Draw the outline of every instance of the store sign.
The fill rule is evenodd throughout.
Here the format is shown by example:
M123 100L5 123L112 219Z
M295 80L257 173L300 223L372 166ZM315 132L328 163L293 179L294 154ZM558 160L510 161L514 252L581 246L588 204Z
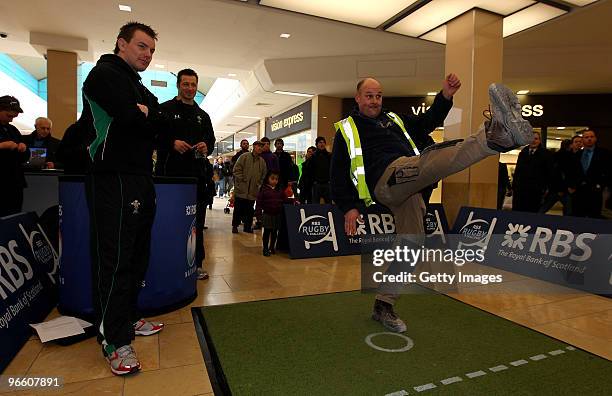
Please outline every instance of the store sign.
M312 101L309 101L301 105L276 117L266 120L266 127L265 136L272 140L312 128L311 127Z

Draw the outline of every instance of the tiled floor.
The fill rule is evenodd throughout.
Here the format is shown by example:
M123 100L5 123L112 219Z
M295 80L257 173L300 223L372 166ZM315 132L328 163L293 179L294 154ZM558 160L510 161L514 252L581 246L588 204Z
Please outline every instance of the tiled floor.
M134 344L143 367L142 372L128 377L113 377L101 355L99 345L92 339L67 347L51 343L42 345L36 337L32 336L2 375L46 375L63 376L65 383L59 394L158 395L211 395L212 391L198 343L189 306L156 318L166 324L164 331L151 337L139 337ZM360 260L358 256L304 260L290 260L284 253L266 258L261 255L260 238L258 234L230 234L230 216L222 212L226 200L216 200L213 211L208 213L206 234L207 256L206 267L211 276L209 280L198 282L198 296L191 306L213 305L283 297L360 289ZM450 296L612 360L612 299L579 293L507 273L504 284L449 292ZM35 393L26 391L15 394L22 395Z

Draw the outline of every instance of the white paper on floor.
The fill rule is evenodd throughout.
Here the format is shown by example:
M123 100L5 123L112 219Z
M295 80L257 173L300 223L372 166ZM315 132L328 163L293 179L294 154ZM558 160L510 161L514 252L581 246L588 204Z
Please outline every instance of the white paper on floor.
M49 341L76 335L84 334L84 328L92 326L92 324L84 320L69 316L61 316L52 320L35 324L30 324L37 332L42 343Z

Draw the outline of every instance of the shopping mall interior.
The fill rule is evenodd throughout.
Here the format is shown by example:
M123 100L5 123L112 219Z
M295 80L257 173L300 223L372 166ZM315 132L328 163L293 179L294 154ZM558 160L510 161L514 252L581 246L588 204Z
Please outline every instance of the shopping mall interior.
M357 81L374 76L383 86L384 107L397 113L417 115L428 110L448 73L456 73L463 81L446 121L430 134L436 143L468 137L485 120L490 82L502 82L518 95L523 117L530 122L549 152L561 150L561 141L595 130L599 147L612 151L612 36L607 29L612 17L612 0L389 0L378 2L355 0L180 0L170 3L157 0L27 0L0 3L0 95L17 97L23 111L12 123L24 135L31 134L38 116L53 120L52 136L61 140L65 130L81 116L83 83L101 55L112 52L119 28L129 20L150 24L159 35L151 64L141 75L143 83L162 103L177 96L176 74L187 67L199 73L196 102L211 117L216 143L208 159L234 156L244 138L251 144L264 137L281 138L294 163L301 166L318 136L323 136L331 152L336 134L334 124L352 112ZM609 252L597 252L604 262L600 276L610 276L609 284L595 291L572 288L573 279L553 280L499 266L504 282L437 292L428 309L413 308L427 299L430 292L409 293L397 304L405 309L409 348L403 353L359 352L367 338L385 330L370 319L373 294L364 293L364 256L357 253L331 254L295 253L293 245L271 256L261 256L262 232L232 234L230 192L215 197L206 217L204 268L211 277L194 282L194 295L148 319L165 323L163 332L133 341L142 367L138 374L115 376L109 369L95 336L69 343L43 342L35 332L21 343L2 370L2 378L60 377L63 385L52 392L59 394L163 395L286 394L534 394L610 394L612 367L612 275ZM450 227L467 217L465 229L474 215L464 208L495 209L498 202L498 162L506 164L511 184L521 147L485 160L438 183L429 202L442 205ZM526 218L552 231L547 241L561 242L568 231L580 249L579 235L610 235L610 195L604 195L601 220L579 219L575 230L564 231L572 221L559 201L545 213L508 217L509 225ZM41 213L58 202L57 182L61 169L27 173L28 186L24 191L24 212ZM410 351L427 362L410 368L402 380L377 382L376 376L396 360L411 366ZM39 386L22 390L2 384L0 394L23 395L47 392ZM509 194L488 226L512 213ZM335 341L337 326L320 322L344 316L337 322L353 327ZM290 244L310 246L288 223ZM312 219L296 209L296 230ZM403 343L388 339L380 342L389 352ZM371 359L372 365L352 372L348 366ZM54 306L45 321L71 313L62 311ZM328 312L301 296L310 296L334 311ZM11 289L0 270L0 293ZM488 271L478 264L465 271L478 274ZM347 318L360 303L364 314ZM531 252L545 249L534 240ZM562 370L574 372L561 382ZM211 309L230 306L228 313Z

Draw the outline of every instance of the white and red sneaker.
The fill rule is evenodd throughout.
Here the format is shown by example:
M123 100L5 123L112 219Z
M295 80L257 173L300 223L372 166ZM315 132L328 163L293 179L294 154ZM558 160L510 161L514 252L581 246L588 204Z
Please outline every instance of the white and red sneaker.
M135 335L143 336L147 336L155 334L161 331L164 327L164 323L157 323L148 321L141 319L134 324Z
M110 368L113 374L118 375L124 375L134 373L140 370L141 366L139 361L136 356L134 349L131 345L125 345L117 349L109 345L104 348L105 356L110 365Z

